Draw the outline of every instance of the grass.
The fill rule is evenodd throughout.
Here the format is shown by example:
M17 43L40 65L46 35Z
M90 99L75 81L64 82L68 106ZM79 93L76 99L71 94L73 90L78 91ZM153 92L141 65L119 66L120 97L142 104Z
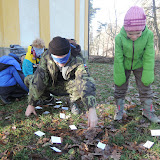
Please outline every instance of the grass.
M27 160L49 160L60 159L58 160L74 159L78 160L92 159L96 160L101 159L118 159L125 160L136 159L134 160L143 159L160 159L160 142L159 137L152 137L150 131L152 129L160 129L158 124L151 123L141 115L141 107L137 95L138 91L137 91L133 74L131 75L129 88L126 97L126 104L134 103L137 107L127 110L126 109L127 115L123 121L117 122L113 121L115 105L113 94L114 94L113 71L113 64L91 63L89 65L89 70L91 75L95 80L97 90L97 94L96 96L98 104L97 109L99 120L97 127L92 131L87 130L87 115L83 114L78 116L71 115L70 111L66 111L47 106L42 108L44 110L37 110L38 116L31 115L29 118L24 116L27 105L27 97L15 102L10 105L6 105L0 104L0 158L3 160L7 159L20 160L18 159ZM154 94L153 104L156 110L156 114L160 116L160 111L159 107L160 103L160 89L159 78L160 80L159 62L157 62L155 68L155 81L152 86ZM63 139L61 144L50 144L50 136L59 136ZM151 149L147 149L141 146L148 140L149 140L155 143ZM103 150L99 150L96 146L99 141L100 141L108 146ZM34 134L34 132L39 130L46 133L43 137L39 137ZM71 117L67 119L60 119L58 115L62 112ZM70 124L75 124L79 130L71 131L69 127ZM50 148L52 146L56 147L62 150L62 153L57 153ZM66 97L57 97L58 99L63 101L64 105L66 101ZM50 112L50 114L46 115L41 114L46 110Z

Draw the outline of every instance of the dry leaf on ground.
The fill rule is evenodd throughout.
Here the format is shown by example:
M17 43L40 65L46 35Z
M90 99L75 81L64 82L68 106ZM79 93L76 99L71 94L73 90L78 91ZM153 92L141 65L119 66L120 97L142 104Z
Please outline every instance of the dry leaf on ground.
M120 160L121 155L118 151L117 153L117 150L114 150L112 153L111 158L113 158L115 160Z

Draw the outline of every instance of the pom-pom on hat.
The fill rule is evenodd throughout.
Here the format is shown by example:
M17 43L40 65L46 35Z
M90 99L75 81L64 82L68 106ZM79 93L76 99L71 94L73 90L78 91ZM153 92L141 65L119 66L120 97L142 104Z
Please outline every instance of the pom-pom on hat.
M124 19L124 27L125 31L143 31L145 27L146 23L146 16L144 12L143 8L136 6L134 6L130 8L127 12Z
M64 38L57 36L59 37L54 37L50 43L49 44L49 52L54 55L60 56L65 55L69 52L70 48L70 44L68 40Z

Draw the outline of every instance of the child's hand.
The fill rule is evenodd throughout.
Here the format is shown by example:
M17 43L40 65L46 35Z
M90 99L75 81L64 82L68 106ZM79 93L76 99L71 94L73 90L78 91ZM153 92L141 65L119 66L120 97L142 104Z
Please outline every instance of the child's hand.
M96 127L98 120L97 114L96 113L96 109L95 108L91 108L89 109L88 118L88 126L91 128Z
M28 105L27 109L26 110L25 114L27 117L30 116L31 113L34 113L32 114L37 115L35 111L35 109L32 105Z

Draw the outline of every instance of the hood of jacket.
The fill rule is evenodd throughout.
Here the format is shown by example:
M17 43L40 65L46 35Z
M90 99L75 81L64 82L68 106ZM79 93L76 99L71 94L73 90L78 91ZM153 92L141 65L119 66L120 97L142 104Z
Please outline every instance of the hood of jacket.
M21 71L22 70L20 64L17 60L16 58L20 59L17 57L16 56L16 55L12 53L13 54L9 53L11 54L8 54L12 56L4 56L0 57L0 63L11 65L15 67L17 71L18 70Z

